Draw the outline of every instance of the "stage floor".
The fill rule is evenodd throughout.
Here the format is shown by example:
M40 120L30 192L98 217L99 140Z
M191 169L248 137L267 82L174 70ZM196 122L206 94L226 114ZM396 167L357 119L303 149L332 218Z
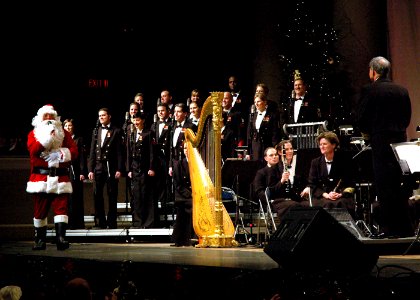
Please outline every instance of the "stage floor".
M391 255L381 255L371 273L357 278L340 278L332 283L331 278L324 278L323 270L319 270L308 276L284 270L260 247L247 245L238 247L222 248L172 247L170 243L134 242L107 243L73 242L68 250L58 252L54 244L48 242L46 251L32 251L33 241L5 241L0 244L0 276L2 286L15 282L26 288L29 294L35 294L38 288L33 283L49 277L48 283L43 286L59 285L67 278L80 276L86 278L91 284L94 291L94 299L101 299L123 281L135 283L143 295L137 299L269 299L276 293L291 294L296 293L296 297L284 299L325 299L321 297L303 297L302 293L318 294L321 289L335 295L340 288L343 294L353 295L347 299L363 299L367 295L372 299L412 299L409 293L420 293L420 266L419 243L414 244L412 253L402 255L409 243L399 240L401 253ZM397 243L392 240L379 240L381 247Z

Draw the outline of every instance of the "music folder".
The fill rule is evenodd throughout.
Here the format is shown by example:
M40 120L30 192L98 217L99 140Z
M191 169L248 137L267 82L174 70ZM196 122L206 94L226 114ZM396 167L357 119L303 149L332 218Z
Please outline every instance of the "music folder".
M392 143L391 146L393 150L395 156L401 167L403 174L407 175L415 173L420 173L420 142L412 142Z

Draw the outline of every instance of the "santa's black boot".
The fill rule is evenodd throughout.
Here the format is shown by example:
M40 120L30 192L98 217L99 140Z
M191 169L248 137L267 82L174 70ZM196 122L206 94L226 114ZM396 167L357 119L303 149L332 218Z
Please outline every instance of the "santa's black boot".
M65 250L69 248L69 242L65 240L67 224L68 223L60 222L59 223L55 223L56 238L56 242L57 250Z
M45 227L35 227L35 243L33 247L31 248L34 250L45 250L46 248L46 238L47 226L43 226Z

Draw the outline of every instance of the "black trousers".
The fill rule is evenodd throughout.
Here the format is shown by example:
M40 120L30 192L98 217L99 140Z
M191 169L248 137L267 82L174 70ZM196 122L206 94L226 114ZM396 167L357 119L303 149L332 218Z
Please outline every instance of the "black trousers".
M94 196L95 218L95 222L98 227L105 228L108 224L108 227L113 228L117 228L117 208L118 186L118 181L111 173L111 177L108 176L108 172L101 172L95 171ZM108 198L108 211L106 219L105 217L104 194L104 189L106 187Z
M403 181L402 171L390 145L392 143L406 142L406 138L405 134L391 134L377 134L373 136L371 141L374 178L374 182L382 216L384 230L386 234L401 236L410 236L414 234L414 225L409 214L408 199L401 185Z

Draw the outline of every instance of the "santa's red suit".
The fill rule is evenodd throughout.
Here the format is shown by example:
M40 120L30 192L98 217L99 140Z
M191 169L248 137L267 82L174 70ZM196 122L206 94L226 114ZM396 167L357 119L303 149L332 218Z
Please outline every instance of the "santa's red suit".
M46 105L38 110L37 116L34 117L32 124L35 128L28 134L27 145L30 156L31 172L26 191L31 194L34 201L34 223L35 229L42 228L46 230L48 213L50 205L54 212L54 224L68 224L68 218L67 214L69 193L73 193L69 175L69 169L71 160L76 158L78 154L78 148L71 136L67 131L63 130L61 121L57 113L51 105ZM44 119L47 113L47 119Z

